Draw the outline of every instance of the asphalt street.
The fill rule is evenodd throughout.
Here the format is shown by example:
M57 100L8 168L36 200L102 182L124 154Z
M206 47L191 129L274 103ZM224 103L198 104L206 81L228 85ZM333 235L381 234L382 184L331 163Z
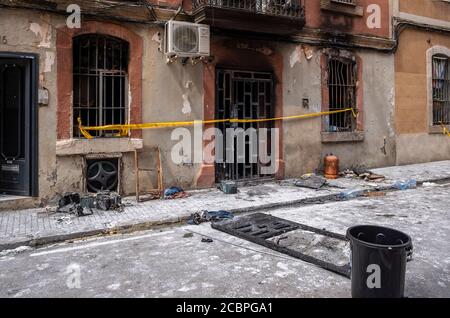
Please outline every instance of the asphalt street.
M350 280L313 265L213 229L208 223L197 226L188 225L123 235L117 235L63 243L36 249L24 249L0 253L0 297L308 297L350 297ZM414 245L414 260L408 264L407 269L405 293L407 297L450 297L450 250L447 245L450 240L450 187L441 185L388 193L384 196L362 198L348 201L272 210L266 212L282 218L343 234L349 226L360 224L377 224L391 227L404 231L412 237ZM208 243L202 242L202 237L209 237L214 242Z

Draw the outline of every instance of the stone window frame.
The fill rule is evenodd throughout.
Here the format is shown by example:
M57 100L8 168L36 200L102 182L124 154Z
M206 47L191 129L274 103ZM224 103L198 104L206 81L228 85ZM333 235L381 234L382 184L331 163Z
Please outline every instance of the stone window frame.
M431 134L442 134L442 127L439 125L433 125L433 78L432 80L433 72L433 57L437 55L444 55L450 57L450 48L443 46L438 45L432 47L427 50L426 54L427 88L427 114L428 132ZM447 125L445 128L450 129L450 125Z
M343 58L353 59L355 61L357 69L356 90L356 108L358 112L358 116L356 120L356 129L352 132L326 132L325 128L327 124L326 117L322 117L321 134L321 139L322 143L358 142L363 142L365 137L363 123L364 107L363 100L363 63L362 59L359 55L349 51L333 49L324 49L322 53L320 62L321 66L321 79L322 101L322 106L321 110L325 112L328 111L329 103L328 72L328 63L331 56L337 56Z
M129 87L129 123L142 123L142 69L143 47L143 38L128 28L113 23L94 21L85 21L80 28L71 29L66 26L58 28L57 33L56 45L57 55L57 99L58 103L57 108L57 139L62 140L73 139L73 102L72 98L73 92L73 38L86 34L99 34L112 36L128 42L130 51L130 59L128 67ZM138 130L132 130L129 137L132 138L142 138L142 132Z

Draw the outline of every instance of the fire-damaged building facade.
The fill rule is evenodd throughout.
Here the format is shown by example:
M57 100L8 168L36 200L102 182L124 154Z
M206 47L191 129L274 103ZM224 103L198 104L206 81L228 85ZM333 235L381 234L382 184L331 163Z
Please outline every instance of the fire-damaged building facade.
M158 155L154 150L159 149L163 184L191 189L213 187L222 180L290 179L321 169L324 156L331 153L339 157L342 169L357 166L372 168L430 159L449 159L450 151L435 156L419 157L407 151L415 141L395 134L405 132L404 120L396 118L405 108L396 108L396 86L401 80L396 72L396 34L393 22L398 3L392 0L184 0L100 1L52 0L40 1L0 0L0 194L22 197L22 204L44 204L56 195L67 192L92 192L108 189L127 195L136 193L136 155L143 166L155 167ZM181 160L173 160L174 147L179 143L172 126L149 129L138 129L125 125L202 121L202 129L215 128L223 132L228 128L276 128L279 133L270 146L279 150L274 158L277 168L272 174L262 174L259 162L197 162L187 149L180 149ZM142 173L139 181L141 188L155 188L158 181L155 170ZM174 40L180 52L204 51L209 54L167 54ZM102 129L82 131L82 127L101 127L107 125L124 125L124 129ZM208 151L212 136L200 140L202 151ZM185 129L193 134L192 148L195 149L195 125L186 125ZM215 154L226 151L226 144L216 142ZM427 152L440 151L437 145L427 147ZM415 51L401 43L398 50ZM436 48L437 59L446 52ZM80 9L81 23L77 24L76 14ZM398 159L397 151L399 139L402 149ZM406 111L409 117L422 114ZM316 113L308 119L298 116ZM234 123L229 118L243 119Z

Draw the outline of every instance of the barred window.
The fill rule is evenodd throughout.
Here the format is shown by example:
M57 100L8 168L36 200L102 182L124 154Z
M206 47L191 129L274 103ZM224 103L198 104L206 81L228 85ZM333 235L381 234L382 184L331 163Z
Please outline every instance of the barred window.
M332 111L336 111L351 108L357 109L356 98L356 82L357 84L356 62L350 59L336 58L330 58L328 62L328 80L329 110ZM354 117L351 112L345 112L328 115L327 132L351 132L356 130L356 122Z
M432 75L433 97L433 125L450 125L450 68L449 57L442 55L434 55L432 61Z
M77 138L82 138L78 128L78 119L80 117L84 126L96 126L116 124L123 124L127 123L128 107L128 76L129 44L121 39L97 34L90 34L73 38L73 125L74 129L73 136ZM91 135L95 137L111 137L116 135L118 131L91 131Z

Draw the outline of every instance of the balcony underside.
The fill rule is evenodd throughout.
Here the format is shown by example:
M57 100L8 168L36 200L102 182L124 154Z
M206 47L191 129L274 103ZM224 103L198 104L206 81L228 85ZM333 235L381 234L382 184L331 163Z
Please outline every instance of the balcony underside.
M214 7L210 6L206 6L196 9L193 13L196 23L200 23L209 25L212 27L228 30L243 31L279 35L293 35L300 31L303 27L305 22L303 17L294 17L256 13L251 11L246 11L229 8Z

